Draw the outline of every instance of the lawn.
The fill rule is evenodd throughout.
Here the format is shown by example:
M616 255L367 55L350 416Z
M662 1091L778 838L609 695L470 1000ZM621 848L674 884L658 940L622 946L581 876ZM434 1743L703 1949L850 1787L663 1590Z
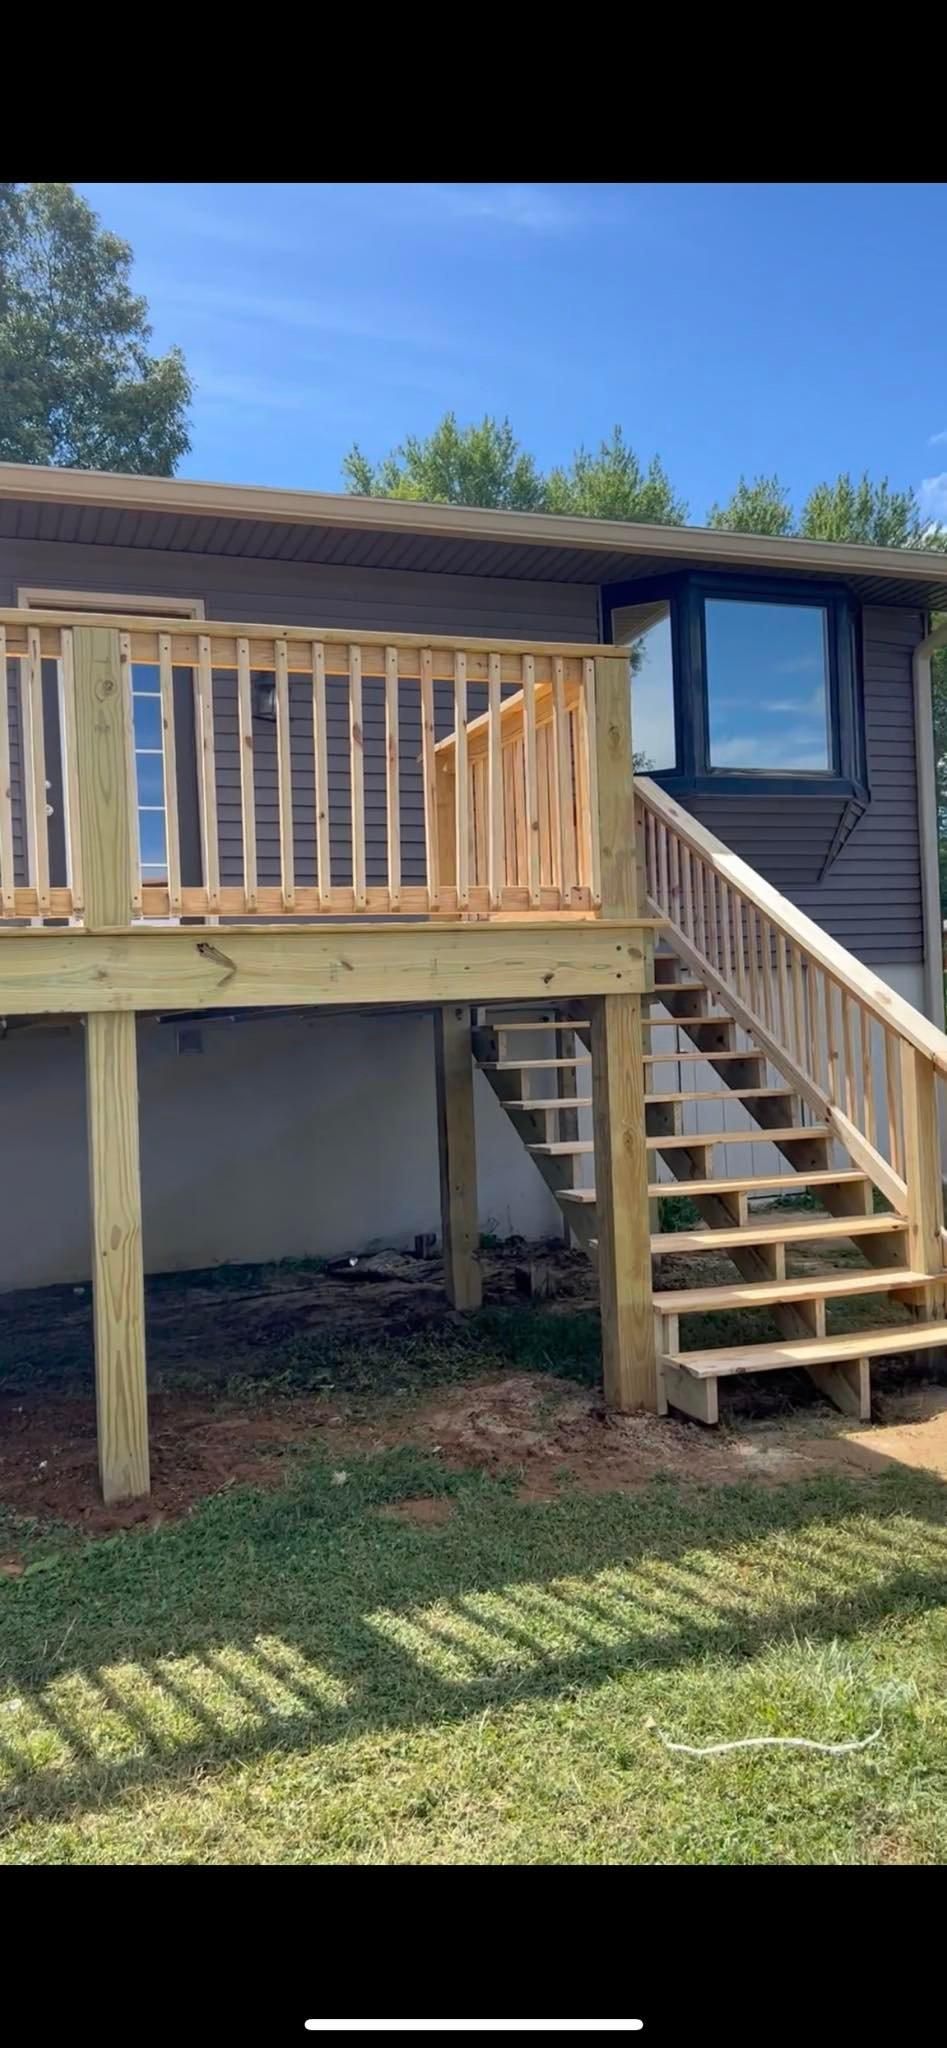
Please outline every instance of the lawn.
M550 1502L519 1498L515 1476L451 1469L434 1452L384 1447L338 1461L330 1447L287 1459L289 1478L274 1490L234 1488L202 1501L186 1518L95 1538L9 1516L0 1522L0 1553L17 1552L27 1569L0 1582L0 1860L10 1863L457 1862L780 1863L943 1862L947 1853L947 1488L935 1477L896 1469L855 1479L830 1475L796 1484L701 1486L657 1478L635 1492L587 1493L570 1483ZM769 1732L852 1741L883 1728L872 1747L840 1758L767 1749L700 1761L666 1752L651 1724L695 1745ZM442 1519L417 1524L384 1511L418 1496L441 1503Z

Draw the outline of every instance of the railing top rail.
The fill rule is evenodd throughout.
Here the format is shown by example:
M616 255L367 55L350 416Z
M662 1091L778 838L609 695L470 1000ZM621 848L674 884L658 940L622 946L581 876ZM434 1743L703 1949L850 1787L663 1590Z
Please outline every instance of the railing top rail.
M882 1022L927 1056L941 1073L947 1074L947 1036L787 899L648 777L635 777L636 792L647 808L659 817L729 885L757 909Z
M161 632L188 638L198 635L219 638L281 639L285 641L380 648L394 647L518 655L533 652L570 658L585 658L615 654L617 649L588 642L566 643L531 637L511 640L500 636L483 637L461 633L408 633L395 628L383 632L367 630L359 626L292 625L268 621L238 622L140 613L125 614L66 608L0 608L0 625L23 629L26 625L52 627L96 627L138 633Z

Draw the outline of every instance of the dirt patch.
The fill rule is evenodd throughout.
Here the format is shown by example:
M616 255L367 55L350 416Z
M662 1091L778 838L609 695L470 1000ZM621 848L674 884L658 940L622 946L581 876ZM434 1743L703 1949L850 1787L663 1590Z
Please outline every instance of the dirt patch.
M278 1486L300 1456L322 1448L336 1468L352 1457L407 1444L455 1469L472 1468L515 1477L523 1502L550 1500L568 1486L598 1491L642 1487L657 1476L700 1483L777 1482L832 1470L855 1475L901 1464L947 1477L947 1387L918 1382L909 1364L892 1363L873 1374L878 1426L851 1428L794 1375L752 1375L729 1389L722 1427L710 1432L684 1420L607 1416L597 1392L550 1371L482 1370L473 1356L454 1379L438 1369L462 1325L468 1342L471 1325L444 1308L440 1262L399 1260L375 1281L293 1268L230 1268L147 1283L152 1491L147 1501L107 1510L99 1499L92 1377L89 1289L60 1288L4 1297L0 1310L0 1503L31 1517L60 1520L94 1533L181 1516L204 1497L236 1485ZM583 1256L549 1245L557 1297L528 1326L539 1335L529 1362L559 1335L555 1356L570 1355L572 1332L588 1334L587 1310L595 1301L595 1275ZM492 1307L513 1304L522 1246L513 1243L483 1255L486 1296ZM424 1496L393 1509L399 1519L436 1522L447 1510L445 1502ZM418 1332L432 1335L432 1387L407 1364ZM359 1360L354 1378L321 1365L341 1343ZM281 1367L301 1342L308 1376L296 1390ZM504 1355L502 1334L487 1341L484 1363ZM690 1277L686 1260L661 1262L678 1280ZM0 1562L0 1575L14 1576L19 1564L14 1554Z
M452 1504L442 1496L416 1496L381 1508L378 1512L384 1519L421 1526L443 1525L451 1519Z
M11 1555L0 1556L0 1578L18 1578L23 1575L25 1568L25 1563L22 1557Z

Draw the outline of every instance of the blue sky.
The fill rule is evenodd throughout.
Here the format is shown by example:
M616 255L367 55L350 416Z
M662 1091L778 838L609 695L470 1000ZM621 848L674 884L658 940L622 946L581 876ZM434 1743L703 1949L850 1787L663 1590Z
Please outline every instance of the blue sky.
M799 500L815 480L852 468L920 488L927 512L947 520L947 263L947 185L188 185L83 184L79 189L135 250L135 284L149 297L157 347L180 342L197 382L192 449L181 475L293 487L341 489L341 458L354 440L376 458L410 431L427 432L449 406L464 421L507 412L520 438L546 466L621 425L643 458L659 452L695 523L745 473L778 471Z

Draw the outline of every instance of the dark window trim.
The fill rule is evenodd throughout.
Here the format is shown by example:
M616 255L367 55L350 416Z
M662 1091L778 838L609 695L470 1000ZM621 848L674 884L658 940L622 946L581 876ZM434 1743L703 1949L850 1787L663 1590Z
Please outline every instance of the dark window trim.
M662 598L669 600L675 692L676 769L655 772L654 779L672 793L683 795L807 795L852 798L865 805L869 799L859 611L844 585L701 572L608 586L602 592L603 624L607 643L612 641L612 614L617 610ZM709 724L704 604L708 596L746 602L817 605L828 613L829 709L832 768L828 770L740 770L712 767L709 758Z

